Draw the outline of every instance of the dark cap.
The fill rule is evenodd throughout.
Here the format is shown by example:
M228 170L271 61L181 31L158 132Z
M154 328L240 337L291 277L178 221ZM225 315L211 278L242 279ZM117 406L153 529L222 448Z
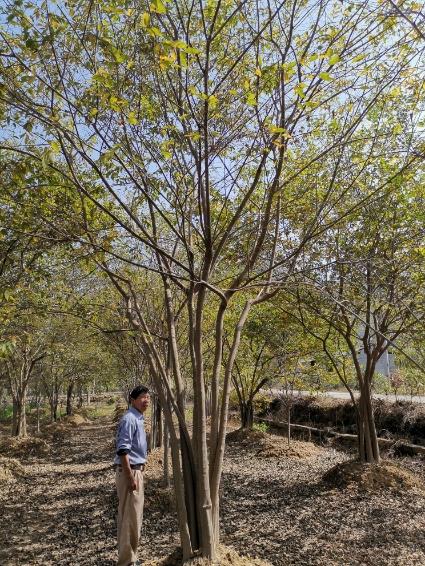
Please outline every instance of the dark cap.
M138 385L131 391L129 395L130 399L137 399L140 395L149 393L149 389L146 386L142 385Z

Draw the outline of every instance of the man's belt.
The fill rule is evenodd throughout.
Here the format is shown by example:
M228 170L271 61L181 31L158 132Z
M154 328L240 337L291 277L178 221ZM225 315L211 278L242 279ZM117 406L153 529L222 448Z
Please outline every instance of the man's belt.
M134 470L137 470L144 471L145 467L145 464L130 464L130 468ZM120 465L115 464L114 467L115 470L122 470L122 466Z

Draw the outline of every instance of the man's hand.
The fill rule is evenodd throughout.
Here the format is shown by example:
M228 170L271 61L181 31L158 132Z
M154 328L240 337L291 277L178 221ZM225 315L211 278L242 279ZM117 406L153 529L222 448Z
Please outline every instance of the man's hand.
M138 487L136 479L131 469L130 464L129 458L127 454L124 454L120 456L122 468L126 476L128 485L128 490L131 492L136 491Z
M138 486L137 487L137 482L135 477L134 477L133 473L129 472L131 473L127 476L128 487L129 491L136 491Z

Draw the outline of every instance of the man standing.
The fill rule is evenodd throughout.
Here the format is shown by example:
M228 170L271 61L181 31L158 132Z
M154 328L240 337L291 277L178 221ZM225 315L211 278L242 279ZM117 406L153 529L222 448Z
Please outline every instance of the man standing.
M117 566L126 566L138 564L137 559L137 553L142 521L144 497L144 481L143 474L147 456L147 445L143 414L149 406L150 397L148 388L140 384L132 390L129 397L131 407L123 416L119 424L117 435L116 454L114 462L116 473L116 485L119 502L117 526L118 530L118 559Z

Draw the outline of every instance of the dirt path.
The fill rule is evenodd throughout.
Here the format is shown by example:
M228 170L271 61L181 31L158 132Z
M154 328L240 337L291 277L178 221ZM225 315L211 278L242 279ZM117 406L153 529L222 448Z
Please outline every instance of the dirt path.
M8 494L2 493L0 501L2 508L0 535L0 547L3 551L0 562L4 566L66 564L82 566L92 564L112 565L115 547L114 530L114 516L112 504L113 490L113 472L111 468L111 429L109 421L76 428L53 448L51 455L40 461L34 459L25 464L25 477L12 484Z
M312 456L305 459L266 457L258 455L255 446L232 444L227 447L222 492L222 537L224 544L234 547L239 553L268 559L275 566L294 565L339 566L362 565L385 566L425 565L425 496L419 492L378 492L371 495L355 489L336 490L325 486L320 479L324 472L348 456L329 448L313 450ZM115 509L114 474L111 468L113 434L108 420L78 427L54 448L50 457L25 463L25 478L0 489L0 566L96 565L111 566L115 563ZM153 455L147 477L145 514L141 559L165 556L178 545L171 494L161 487L159 453Z

